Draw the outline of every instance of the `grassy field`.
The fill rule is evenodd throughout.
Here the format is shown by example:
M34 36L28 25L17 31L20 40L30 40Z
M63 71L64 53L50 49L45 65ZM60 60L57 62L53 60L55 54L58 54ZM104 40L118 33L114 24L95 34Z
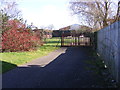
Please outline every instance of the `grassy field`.
M59 48L60 48L60 39L58 38L54 38L50 39L46 39L46 44L44 44L44 46L39 47L37 51L25 52L10 52L0 53L0 54L2 58L0 60L1 60L0 63L2 60L2 73L3 73L9 70L14 68L18 65L20 65L28 62L37 58L39 58L43 56L47 55L51 52Z

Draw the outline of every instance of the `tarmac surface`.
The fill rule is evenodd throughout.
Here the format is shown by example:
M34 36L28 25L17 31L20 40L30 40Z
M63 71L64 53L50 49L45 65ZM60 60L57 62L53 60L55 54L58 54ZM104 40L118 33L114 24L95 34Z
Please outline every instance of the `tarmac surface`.
M89 47L63 47L51 53L50 54L41 58L39 58L23 65L21 65L14 69L3 74L2 77L2 88L93 88L98 85L98 79L99 77L97 75L93 74L93 71L87 70L86 67L90 67L90 65L84 62L87 60L91 60L92 58L93 57L89 56L89 51L92 49Z

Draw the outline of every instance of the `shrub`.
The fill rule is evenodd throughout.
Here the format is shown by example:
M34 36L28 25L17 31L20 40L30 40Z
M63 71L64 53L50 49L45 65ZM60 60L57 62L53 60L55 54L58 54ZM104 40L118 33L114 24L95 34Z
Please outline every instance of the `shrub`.
M26 26L18 21L14 20L9 22L7 27L9 27L9 30L4 31L2 35L2 50L3 52L6 51L14 52L19 51L28 51L32 49L34 49L38 46L41 45L40 37L39 39L37 36L30 32L30 30L25 28L25 27Z

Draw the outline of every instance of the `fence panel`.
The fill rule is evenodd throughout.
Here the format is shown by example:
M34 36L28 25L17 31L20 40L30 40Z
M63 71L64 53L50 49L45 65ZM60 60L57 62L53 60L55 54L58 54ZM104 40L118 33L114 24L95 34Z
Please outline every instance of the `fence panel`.
M98 52L105 61L105 62L114 78L117 82L120 81L120 51L119 53L120 49L120 32L119 28L120 30L119 25L120 21L119 21L117 22L116 22L107 27L106 27L102 29L97 32L97 50Z

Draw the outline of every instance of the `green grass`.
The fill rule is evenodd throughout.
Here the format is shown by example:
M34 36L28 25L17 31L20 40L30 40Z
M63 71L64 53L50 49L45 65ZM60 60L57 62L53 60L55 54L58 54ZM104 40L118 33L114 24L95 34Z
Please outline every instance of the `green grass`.
M24 64L30 61L41 57L47 55L51 52L55 50L60 48L60 45L59 40L61 39L57 38L51 38L53 39L48 39L46 40L46 44L44 44L44 46L39 47L36 51L26 52L8 52L0 53L0 54L2 58L0 59L2 62L2 73L6 72L7 71L12 69L13 68L14 68L19 65Z

